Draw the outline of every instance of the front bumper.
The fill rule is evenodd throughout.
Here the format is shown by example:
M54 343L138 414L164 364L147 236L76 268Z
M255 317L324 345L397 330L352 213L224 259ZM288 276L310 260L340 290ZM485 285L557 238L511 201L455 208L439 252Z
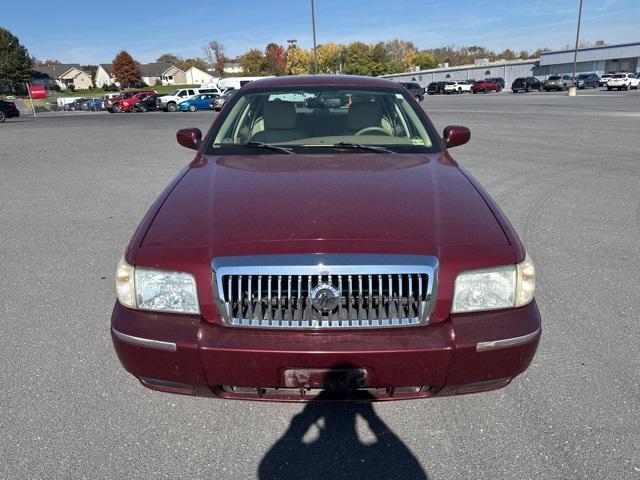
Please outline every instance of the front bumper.
M452 316L444 322L426 326L354 331L307 331L247 329L221 326L202 321L199 317L135 311L116 304L112 317L112 339L119 358L124 367L149 388L167 392L214 397L271 401L307 401L320 399L393 400L462 394L502 388L528 367L535 353L541 334L540 316L535 302L519 309ZM325 383L331 372L362 372L361 383L342 389L332 389Z

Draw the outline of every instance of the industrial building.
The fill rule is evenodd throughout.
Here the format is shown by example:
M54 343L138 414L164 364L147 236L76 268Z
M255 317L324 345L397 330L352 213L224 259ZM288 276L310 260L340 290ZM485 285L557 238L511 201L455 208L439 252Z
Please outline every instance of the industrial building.
M505 88L510 89L511 84L516 78L532 76L542 81L552 74L573 74L573 61L575 50L564 50L541 53L540 59L490 62L481 59L472 65L449 67L445 65L440 68L408 72L381 76L393 81L402 82L417 82L425 88L429 83L438 81L479 80L486 78L501 77L505 80ZM605 73L619 71L628 71L635 72L640 69L640 42L632 43L600 46L579 49L577 59L577 73L596 73L600 76Z

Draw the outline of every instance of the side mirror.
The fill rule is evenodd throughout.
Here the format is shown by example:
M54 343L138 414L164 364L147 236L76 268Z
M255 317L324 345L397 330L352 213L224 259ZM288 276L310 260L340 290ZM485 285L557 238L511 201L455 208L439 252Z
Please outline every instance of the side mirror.
M471 135L470 131L467 127L451 125L446 127L443 132L443 138L445 142L447 148L451 148L465 144L470 141Z
M188 128L179 130L176 135L178 143L184 147L197 150L202 142L202 132L197 128Z

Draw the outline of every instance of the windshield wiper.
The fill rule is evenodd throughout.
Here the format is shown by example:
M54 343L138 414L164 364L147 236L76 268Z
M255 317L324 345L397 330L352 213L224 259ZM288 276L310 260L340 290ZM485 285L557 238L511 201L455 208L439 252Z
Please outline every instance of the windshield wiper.
M396 154L397 152L391 150L384 147L363 144L359 144L347 142L339 142L331 146L336 147L336 148L355 149L359 149L366 150L379 153L387 153Z
M259 148L267 149L287 154L293 154L294 152L289 148L284 147L261 142L248 142L246 143L240 144L241 146Z

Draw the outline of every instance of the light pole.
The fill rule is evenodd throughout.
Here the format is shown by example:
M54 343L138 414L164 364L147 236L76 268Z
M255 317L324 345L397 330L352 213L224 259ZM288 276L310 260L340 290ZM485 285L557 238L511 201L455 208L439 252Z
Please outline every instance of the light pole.
M297 39L290 39L286 40L289 45L289 47L295 47L295 45L297 41Z
M583 0L580 0L576 39L574 55L573 68L572 86L569 90L569 96L576 96L577 92L576 72L577 68L577 59L579 40L581 20L582 8L583 4Z
M312 23L313 35L313 42L314 62L314 66L315 74L318 74L317 47L316 49L316 38L315 15L315 0L311 0Z

